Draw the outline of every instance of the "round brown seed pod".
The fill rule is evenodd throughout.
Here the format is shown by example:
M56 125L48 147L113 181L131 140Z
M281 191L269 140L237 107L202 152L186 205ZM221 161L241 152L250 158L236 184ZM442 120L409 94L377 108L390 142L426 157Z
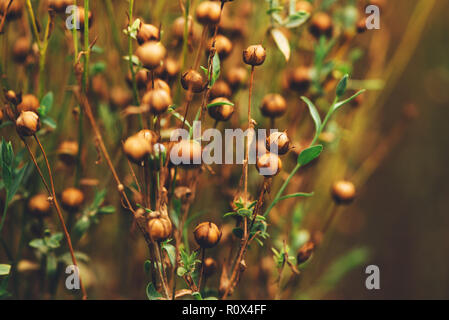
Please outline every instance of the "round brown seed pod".
M6 90L5 96L8 102L13 103L11 104L17 105L19 103L19 99L16 93L12 90L8 90L7 92Z
M111 89L110 96L110 100L111 104L114 108L121 109L122 109L128 106L132 101L132 97L131 93L127 90L119 86L116 86Z
M163 80L159 79L155 79L154 82L154 90L161 90L166 91L168 95L171 95L171 90L169 85Z
M363 32L367 31L366 22L366 17L363 17L357 21L356 26L356 31L359 33L365 33Z
M222 80L219 80L215 82L210 91L209 98L212 100L216 98L223 97L230 98L232 94L232 90L226 82Z
M66 189L62 192L61 199L62 205L66 210L71 211L76 211L80 208L84 201L84 195L82 191L76 188L71 187Z
M172 100L169 94L166 90L160 89L156 89L150 91L145 94L142 100L142 104L149 106L150 110L154 115L158 115L166 112L169 106L172 105Z
M261 46L263 45L252 45L243 51L243 61L247 64L253 66L258 66L263 64L266 58L266 50Z
M183 16L176 18L173 24L172 29L172 34L174 38L178 40L182 40L184 36L185 20ZM193 20L191 16L189 16L188 23L188 34L190 34L193 30Z
M177 165L181 166L185 168L195 168L201 165L202 153L202 149L201 144L196 141L192 140L181 140L174 145L172 150L170 153L170 161L173 165ZM173 159L171 156L176 151L177 160ZM198 161L200 163L194 163Z
M215 272L217 268L217 264L215 260L213 258L209 257L204 260L204 275L205 277L209 277L213 275Z
M217 245L220 240L222 234L218 227L214 223L210 222L203 222L198 225L194 230L194 236L197 243L201 248L211 248Z
M139 46L135 53L143 65L145 67L151 70L156 68L160 66L164 59L166 55L166 50L162 43L154 41L150 41L143 44L143 45Z
M137 164L141 164L141 163L152 151L152 145L145 139L139 135L135 135L128 138L125 142L123 146L124 153L125 153L129 160Z
M273 153L277 150L277 155L282 155L286 154L289 150L290 146L290 140L285 132L275 132L271 134L270 135L266 141L266 146L267 150Z
M200 73L192 69L190 69L182 74L181 78L181 82L182 86L185 90L187 90L191 89L193 92L198 93L204 91L207 85L207 82Z
M288 79L288 85L290 89L297 92L301 94L305 92L309 89L312 80L310 68L306 67L299 67L297 68L296 68L289 74Z
M147 226L149 235L152 241L158 242L163 241L169 238L172 232L172 224L169 218L167 217L160 217L160 213L159 216L154 218L150 219Z
M20 63L24 63L27 57L31 50L31 44L29 38L25 37L19 37L14 44L12 52L13 56L15 62Z
M351 203L354 199L356 195L356 190L354 184L349 181L342 180L335 182L332 186L331 193L333 197L335 202L338 204L347 204Z
M37 97L31 94L27 94L23 96L22 95L22 100L20 104L16 107L18 112L31 111L38 113L38 110L40 106L39 99L38 101Z
M73 165L76 161L77 156L79 151L79 147L77 142L75 141L63 141L59 146L57 151L59 159L64 163L67 165Z
M271 177L277 175L282 169L282 162L278 155L269 152L259 157L256 164L256 168L257 168L260 174L266 177Z
M301 0L303 1L298 1L296 4L296 11L304 11L310 14L311 14L313 10L313 6L309 1Z
M219 2L209 1L205 1L201 3L197 6L196 13L196 17L197 21L203 25L215 25L219 23L221 15L221 7Z
M220 104L220 105L209 107L208 110L209 115L214 119L218 121L228 121L231 117L234 112L234 106L227 104ZM220 103L231 103L227 98L223 97L220 97L215 99L210 102L211 104Z
M37 216L43 217L44 216L48 216L50 213L50 208L51 206L47 195L43 194L38 194L32 197L31 197L29 201L28 202L28 208L31 213Z
M141 69L136 72L135 73L135 78L137 86L138 89L141 90L146 89L150 79L148 75L148 71L144 69ZM131 71L128 71L128 73L126 79L128 85L132 88L133 85L132 80L132 76Z
M14 20L20 18L22 15L24 7L24 1L22 0L16 0L11 3L11 5L7 12L6 19L9 20ZM5 13L9 4L10 0L0 0L0 16L4 16Z
M24 137L29 136L33 136L40 128L40 121L39 117L35 112L29 111L24 111L23 113L22 111L16 121L16 129L19 134L20 135Z
M332 19L327 13L323 12L319 12L315 14L314 15L310 21L310 25L309 30L312 35L318 39L323 35L329 38L332 36L333 28L333 24Z
M80 30L84 30L85 22L85 11L83 7L78 7L78 18ZM93 16L91 11L89 11L88 14L88 18L89 28L91 28L93 19Z
M216 53L218 53L220 59L223 60L229 56L232 51L233 47L232 43L226 36L219 34L221 35L217 35L215 41L215 45ZM209 53L211 49L213 44L213 39L211 39L208 46L208 51Z
M50 8L58 13L65 13L67 7L74 4L72 0L49 0L48 3L49 8Z
M158 28L153 25L149 24L144 24L146 23L141 22L136 37L139 44L141 45L149 41L159 41L160 39L160 33Z
M226 76L226 79L229 84L233 90L234 90L241 86L245 85L248 77L248 73L246 68L240 67L232 67L228 72Z
M313 241L308 241L300 248L297 254L297 264L299 265L304 263L308 261L312 255L315 249L315 245Z
M144 129L140 131L136 134L136 135L141 137L145 139L146 141L152 145L153 145L158 142L159 138L156 132L153 131L148 129Z
M267 94L263 99L262 104L260 108L262 114L266 117L272 118L276 118L281 116L285 113L287 109L287 105L286 101L281 95L277 94Z

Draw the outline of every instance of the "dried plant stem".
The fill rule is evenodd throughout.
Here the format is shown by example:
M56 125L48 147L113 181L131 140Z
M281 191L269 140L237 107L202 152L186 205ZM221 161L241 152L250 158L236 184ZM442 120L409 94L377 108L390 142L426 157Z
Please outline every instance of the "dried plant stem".
M125 192L124 186L119 178L105 145L100 131L92 112L92 110L87 98L83 95L80 95L79 98L80 102L83 107L89 121L92 127L94 132L95 138L101 151L112 174L117 185L118 192L119 192L125 202L126 208L131 211L134 216L137 225L144 237L148 246L150 247L151 241L149 236L145 229L138 220L136 216L136 213L131 204Z
M78 268L77 260L76 259L73 248L71 238L68 231L57 199L55 190L53 177L50 165L45 151L38 137L34 134L34 138L39 146L44 158L47 168L50 181L51 191L51 196L57 212L60 223L67 241L73 265L74 264ZM87 293L82 281L81 277L79 277L80 286L82 291L83 296L83 300L87 300Z
M160 248L160 244L158 242L155 246L157 255L160 262L160 267L156 260L157 267L161 281L163 289L167 299L170 299L170 295L166 284L165 279L163 272L163 260Z
M204 271L205 253L205 248L201 248L201 268L198 283L198 291L201 292L202 283L204 276Z
M247 136L246 151L244 166L243 171L244 169L244 195L245 199L243 200L247 201L248 199L248 170L249 152L250 140ZM253 86L254 78L254 66L252 66L251 71L249 89L248 111L248 131L250 130L252 126L251 121L251 102Z

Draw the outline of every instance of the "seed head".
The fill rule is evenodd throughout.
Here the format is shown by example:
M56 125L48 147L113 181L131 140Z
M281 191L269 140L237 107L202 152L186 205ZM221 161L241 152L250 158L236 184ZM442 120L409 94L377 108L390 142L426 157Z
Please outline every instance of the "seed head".
M154 41L159 41L160 33L158 28L153 25L149 24L144 24L146 23L141 22L137 33L137 40L140 45L144 44L145 42Z
M268 151L273 152L276 150L278 155L282 155L286 154L289 150L290 146L290 140L285 132L273 132L267 139L266 143L266 147Z
M260 174L266 177L271 177L277 175L282 169L282 162L278 155L269 152L259 157L256 164L256 168L257 168Z
M266 56L266 50L261 46L263 45L252 45L243 51L243 59L246 64L253 66L258 66L263 64L265 60Z
M311 71L309 68L305 67L300 67L296 68L289 74L288 79L288 85L290 89L297 92L301 94L306 92L309 88L310 87L312 78L311 77Z
M185 20L183 16L176 18L175 20L172 27L172 33L173 37L179 40L182 40L184 36ZM189 16L188 21L188 34L190 34L193 30L193 20L191 16Z
M60 160L67 165L73 165L76 161L79 149L78 143L75 141L63 141L59 146L57 152Z
M147 129L143 129L137 133L137 136L141 137L146 140L149 144L153 145L157 142L159 138L157 133L151 130Z
M168 95L171 95L171 90L169 85L163 80L159 79L155 79L154 82L154 89L157 90L162 90L166 91Z
M135 72L135 78L137 86L139 90L146 89L149 82L149 78L147 70L143 69L138 70L140 71ZM133 85L132 80L132 75L130 70L127 75L126 80L129 86L132 88Z
M136 55L144 66L145 67L151 70L156 68L160 66L164 59L166 55L166 50L162 43L154 41L149 41L151 42L147 42L137 48Z
M227 104L220 104L222 105L213 106L208 108L209 115L214 119L218 121L228 121L231 117L234 112L234 106ZM223 97L219 97L211 101L211 104L224 102L227 103L231 103L227 98Z
M296 11L304 11L310 14L311 14L313 10L313 6L309 1L301 0L296 3Z
M35 112L29 111L24 111L23 113L22 111L16 121L16 129L19 134L20 135L24 137L29 136L33 136L40 128L40 122L39 117Z
M333 184L331 192L335 202L338 204L347 204L351 203L354 199L356 195L356 190L354 184L349 181L341 180L339 181L338 181Z
M172 105L172 100L169 94L166 90L160 89L156 89L150 91L145 94L142 100L142 104L145 105L149 106L150 110L154 115L158 115L163 113L166 112L169 106Z
M128 106L132 101L132 97L131 93L127 90L119 86L115 86L111 89L110 96L110 100L111 104L114 108L121 109L122 109Z
M152 152L152 145L145 139L139 135L135 135L128 138L125 142L123 146L124 152L129 159L131 161L137 164L141 164L144 159Z
M211 87L209 98L213 100L213 99L217 98L222 97L230 98L232 94L232 90L226 82L222 80L219 80L215 82L215 84Z
M197 6L196 13L196 20L203 25L215 25L219 23L221 15L221 7L219 3L220 2L209 1L205 1L201 3Z
M49 0L48 3L49 7L58 13L65 13L67 7L74 4L72 0Z
M18 104L20 99L19 98L16 93L12 90L8 90L7 92L6 90L5 96L8 102L12 103L12 104L16 105Z
M262 114L267 117L272 118L276 118L281 116L285 113L287 109L287 105L286 101L281 95L277 94L267 94L263 99L262 104L260 108Z
M204 274L207 278L208 277L212 276L215 272L217 268L217 264L216 262L213 258L209 257L205 259L204 264Z
M31 45L30 41L28 37L19 37L14 44L12 53L13 55L14 61L21 64L24 63L27 57L31 50Z
M329 38L332 36L333 28L332 18L326 13L324 12L318 12L312 17L309 30L312 35L318 39L323 35Z
M232 43L226 36L222 35L217 35L216 39L215 40L215 47L216 51L218 54L220 59L223 60L229 56L232 51L233 47ZM211 49L213 44L213 39L211 39L209 43L208 49L209 53Z
M61 196L61 200L63 207L68 211L72 211L70 212L76 211L80 208L84 201L84 195L82 191L76 188L70 187L72 188L68 188L63 191Z
M201 144L194 140L181 140L174 145L173 148L176 148L178 158L180 162L178 165L187 168L195 168L201 165L194 162L201 162L202 153L202 149ZM171 163L175 165L172 161Z
M313 241L308 241L300 248L297 254L297 264L299 265L304 263L309 260L315 249L315 245Z
M27 94L22 97L22 99L21 103L17 106L17 112L32 111L38 114L38 110L40 106L39 99L38 101L37 97L31 94Z
M239 67L232 67L228 72L226 76L226 79L229 84L233 90L234 90L242 86L246 83L248 77L248 73L246 69L247 68Z
M203 77L200 73L192 69L190 69L182 74L181 81L181 83L184 89L187 90L191 89L193 92L198 93L202 92L206 87L207 83Z
M172 232L172 224L169 218L167 217L161 217L160 214L157 214L157 217L151 218L148 222L148 232L152 241L158 242L163 241L170 237L170 236Z
M22 0L16 0L11 3L11 5L8 10L6 17L7 20L14 20L20 18L22 15L23 10L24 6L24 1ZM0 16L4 16L10 0L0 0Z
M85 18L85 11L83 7L78 7L78 16L79 26L81 31L84 30ZM93 19L93 16L91 10L90 12L89 10L88 15L89 28L91 28Z
M40 217L49 215L50 213L50 203L48 199L48 196L44 194L38 194L29 199L28 208L31 213L35 215Z
M201 248L211 248L217 245L220 240L222 233L214 223L210 222L203 222L196 227L194 231L194 236L197 243Z

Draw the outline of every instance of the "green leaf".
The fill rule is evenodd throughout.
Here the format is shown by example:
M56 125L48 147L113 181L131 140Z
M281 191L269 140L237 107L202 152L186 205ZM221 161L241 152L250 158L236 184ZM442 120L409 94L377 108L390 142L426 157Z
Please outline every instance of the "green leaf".
M316 134L318 133L322 124L320 115L319 114L316 107L315 106L307 97L303 96L301 98L307 105L309 109L309 111L312 117L315 124L315 130Z
M349 98L345 100L339 102L334 105L334 111L338 110L341 107L347 103L348 103L354 99L358 96L366 91L365 89L362 89L355 94Z
M0 264L0 276L4 276L9 274L10 273L11 265L5 264Z
M220 75L220 59L218 55L219 54L215 54L213 58L212 67L213 65L211 84L210 82L210 87L212 87Z
M297 161L299 165L303 166L309 163L318 157L321 153L323 149L323 145L317 145L306 149L302 151L298 157Z
M290 45L287 38L286 37L283 32L276 28L275 28L271 30L271 34L277 46L284 56L286 61L288 62L290 58L291 51L290 49Z
M340 81L337 86L336 90L336 94L339 98L343 96L346 90L349 76L348 74L345 74L343 78Z
M313 192L311 193L296 193L287 195L279 198L278 201L286 200L286 199L298 197L311 197L315 194Z
M184 117L180 114L173 109L175 108L169 107L168 110L168 112L174 116L174 117L178 119L182 122L184 121ZM188 121L189 120L185 120L185 125L190 129L188 130L192 130L192 127Z
M57 123L52 118L45 116L44 115L41 119L42 123L48 126L53 129L56 129L57 127Z
M174 266L176 261L176 249L173 245L166 243L162 243L162 250L164 250L166 251L170 261L171 265Z
M38 109L38 113L42 116L46 116L50 111L53 105L54 101L54 96L53 92L50 91L43 97L40 103L40 107Z
M146 289L147 298L150 300L159 300L162 296L154 287L151 281L147 286Z
M284 23L284 26L289 29L296 28L302 25L307 21L310 16L310 14L304 11L299 11L289 16Z
M180 277L183 277L187 272L187 270L183 267L178 267L177 271L177 275Z
M226 102L225 101L221 102L217 102L213 103L207 105L207 109L208 108L224 105L227 105L234 106L234 103L230 102Z
M131 59L132 63L137 66L142 67L142 64L137 56L133 55L132 55ZM130 60L129 56L124 56L123 59L127 61L129 61Z
M102 61L101 61L94 64L90 67L90 72L92 76L97 74L102 73L106 70L106 63Z
M195 299L196 300L203 300L202 296L200 292L193 292L192 295Z
M90 219L86 216L82 216L76 223L73 229L74 235L79 239L86 233L89 228L91 224L91 223Z
M145 273L149 276L150 276L151 264L152 264L150 260L146 260L144 263L144 267Z
M98 209L98 213L101 214L111 214L115 212L115 207L111 205L109 206L105 206Z

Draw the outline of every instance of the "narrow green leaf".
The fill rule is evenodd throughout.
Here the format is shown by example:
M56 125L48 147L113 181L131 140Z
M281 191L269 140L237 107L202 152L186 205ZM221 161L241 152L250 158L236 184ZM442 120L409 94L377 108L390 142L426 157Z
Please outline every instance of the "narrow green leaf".
M152 283L153 282L149 282L146 288L146 290L147 298L150 300L159 300L162 296L154 287Z
M296 28L302 25L307 21L310 16L310 14L304 11L300 11L290 15L286 20L284 24L285 27L291 29Z
M315 194L313 192L311 193L296 193L287 195L279 198L278 201L286 200L286 199L298 197L311 197Z
M212 103L207 105L207 109L208 108L224 105L227 105L234 106L234 103L230 102L226 102L222 101L224 102L218 102Z
M38 113L42 116L46 116L50 111L53 105L54 101L54 96L53 92L50 91L43 97L40 103L40 107L38 109Z
M349 98L345 100L339 102L334 105L334 111L338 110L341 107L347 103L348 103L354 99L358 96L366 91L365 89L362 89L355 94Z
M0 276L4 276L9 274L11 267L11 265L5 264L0 264Z
M271 34L277 46L284 56L286 61L288 62L289 61L291 52L290 47L288 40L282 31L276 28L275 28L271 30Z
M317 134L322 124L321 119L316 107L315 106L307 97L303 96L301 98L307 105L309 109L309 111L312 117L315 124L315 131Z
M344 94L346 90L349 77L348 73L347 75L346 73L343 78L342 78L338 84L336 89L336 93L337 97L342 97Z
M321 153L323 149L323 145L316 145L302 151L298 157L297 162L302 166L303 166L309 163L318 157Z
M215 54L213 58L213 62L212 63L213 67L211 83L210 82L210 87L212 87L215 83L218 78L219 78L221 70L220 69L220 59L218 55L219 54Z

